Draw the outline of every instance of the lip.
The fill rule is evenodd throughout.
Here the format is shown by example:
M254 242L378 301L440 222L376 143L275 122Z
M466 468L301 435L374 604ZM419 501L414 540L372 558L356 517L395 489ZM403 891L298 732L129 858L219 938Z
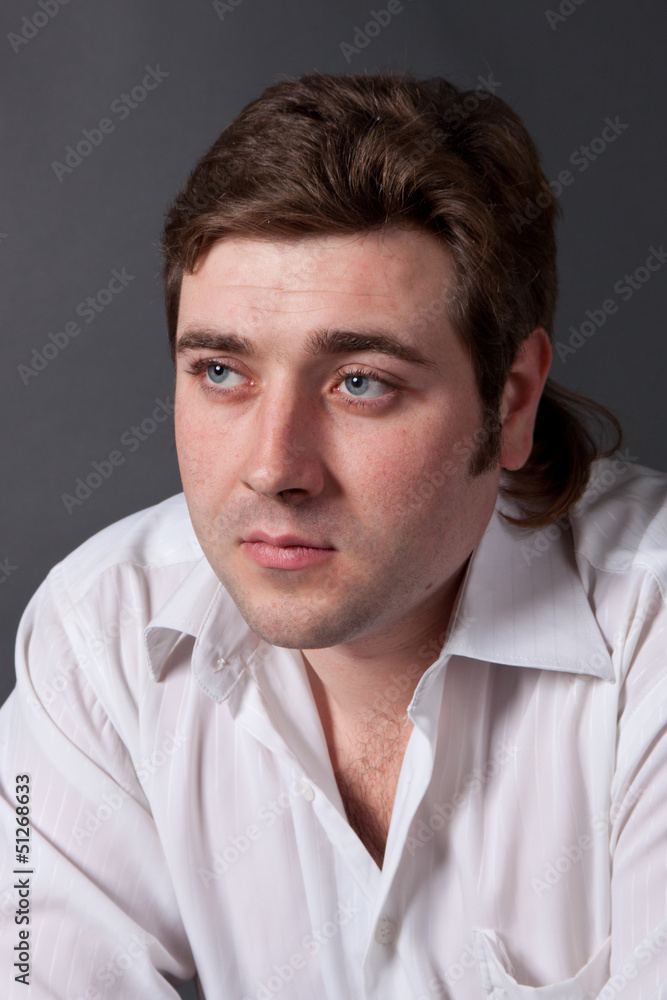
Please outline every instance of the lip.
M328 550L332 547L321 545L301 536L286 534L274 537L261 531L256 531L243 540L248 543L262 542L278 547L298 546L308 548Z
M319 564L331 558L336 550L330 547L315 546L299 536L291 535L284 535L274 538L262 532L253 532L249 537L241 542L241 547L245 554L257 564L266 568L298 570Z

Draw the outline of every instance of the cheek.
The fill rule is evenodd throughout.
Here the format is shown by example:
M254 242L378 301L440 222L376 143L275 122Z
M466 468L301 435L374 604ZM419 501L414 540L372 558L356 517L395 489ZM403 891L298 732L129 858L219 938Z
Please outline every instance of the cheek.
M174 423L176 448L181 476L185 487L192 483L201 492L206 489L206 484L219 481L234 464L228 437L217 430L210 414L203 409L192 406L184 393L179 393L177 388L175 404Z
M406 540L432 534L434 524L444 529L465 533L468 520L477 520L477 509L481 502L485 513L489 503L486 498L486 486L478 480L471 480L468 473L471 457L477 450L482 433L476 407L467 402L418 420L417 416L401 428L395 427L386 434L378 434L363 447L358 447L346 456L346 487L353 487L357 508L363 519L382 533L388 531ZM490 484L489 495L494 492Z
M206 457L205 437L202 426L183 405L177 392L175 405L174 420L175 439L178 459L182 477L188 478Z
M438 442L437 431L420 426L416 420L413 426L400 428L394 427L386 433L374 435L362 443L358 439L353 449L345 449L344 464L338 468L344 490L356 498L358 509L370 524L382 522L386 526L394 525L398 529L418 520L432 507L434 490L430 484L434 474L446 462L442 456L452 451ZM452 479L452 475L436 477L440 486Z

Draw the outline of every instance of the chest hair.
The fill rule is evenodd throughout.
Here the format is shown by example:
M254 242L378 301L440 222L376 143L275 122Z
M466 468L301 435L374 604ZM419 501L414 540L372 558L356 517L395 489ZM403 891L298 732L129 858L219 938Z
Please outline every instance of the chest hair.
M377 715L373 720L357 728L351 733L338 734L332 760L334 772L349 823L359 837L378 867L382 866L399 775L412 724L404 725L402 720Z

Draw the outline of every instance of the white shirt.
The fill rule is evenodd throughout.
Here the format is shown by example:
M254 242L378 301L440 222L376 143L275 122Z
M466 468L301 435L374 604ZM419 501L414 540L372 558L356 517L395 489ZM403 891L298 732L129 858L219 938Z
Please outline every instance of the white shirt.
M28 929L30 991L11 974L10 999L175 998L174 985L197 973L206 1000L481 1000L611 1000L656 1000L667 996L667 610L667 478L619 458L597 464L596 477L568 524L526 534L508 525L497 511L471 558L450 633L441 649L420 649L413 671L429 663L409 707L412 730L401 771L382 871L347 822L300 652L271 646L251 632L199 549L182 494L123 520L97 534L55 567L27 607L17 639L17 687L0 713L2 852L0 947L4 971L26 947L18 931ZM16 859L15 779L29 774L31 835L28 865ZM29 913L29 926L15 923L16 911Z

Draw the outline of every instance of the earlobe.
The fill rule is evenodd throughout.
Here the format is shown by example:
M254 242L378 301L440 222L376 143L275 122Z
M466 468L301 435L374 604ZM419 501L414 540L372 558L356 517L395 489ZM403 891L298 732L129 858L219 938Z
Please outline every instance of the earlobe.
M526 463L532 449L534 424L537 409L552 361L552 349L549 337L544 328L538 327L523 342L507 380L501 402L500 413L503 426L500 466L510 471L518 470Z

